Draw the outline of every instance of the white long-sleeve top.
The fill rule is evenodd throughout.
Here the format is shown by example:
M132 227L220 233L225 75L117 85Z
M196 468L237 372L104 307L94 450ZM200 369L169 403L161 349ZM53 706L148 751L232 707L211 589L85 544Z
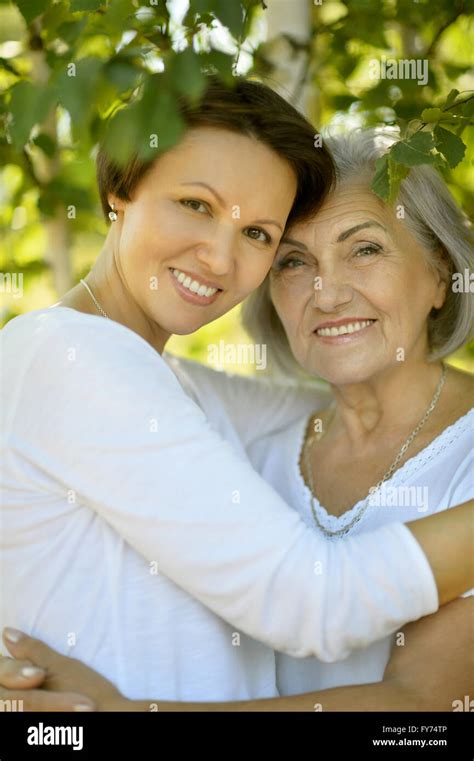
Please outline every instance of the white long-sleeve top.
M395 519L408 522L439 512L474 498L474 408L445 429L426 446L403 464L384 485L370 503L361 518L349 531L350 536L355 537L373 531ZM363 505L363 499L339 517L329 514L317 498L313 498L302 477L299 466L308 415L278 431L252 439L248 449L250 460L259 471L296 510L311 530L318 534L320 530L313 519L313 508L317 513L320 524L332 531L343 529L349 525ZM394 643L403 644L403 640L391 635L371 644L340 661L332 663L324 662L316 657L295 658L283 653L276 653L277 685L281 696L347 685L381 681ZM316 467L314 475L316 484L318 475Z
M0 624L21 627L64 653L81 659L111 679L127 697L193 700L234 700L276 695L274 649L299 657L313 655L324 661L339 659L398 629L404 623L437 610L437 589L426 557L409 530L398 522L336 544L322 539L252 470L220 396L211 397L212 381L200 389L207 415L185 387L200 384L183 365L180 381L167 362L135 333L112 321L57 306L16 318L6 325L2 335L2 498L0 529ZM260 428L284 426L309 403L297 390L281 389L267 395L265 413L261 413L262 393L242 397L243 416Z

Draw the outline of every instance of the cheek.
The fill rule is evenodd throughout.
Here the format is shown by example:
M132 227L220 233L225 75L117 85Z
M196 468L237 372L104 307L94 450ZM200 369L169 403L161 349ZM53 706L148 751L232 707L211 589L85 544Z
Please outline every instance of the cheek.
M274 307L286 333L290 341L300 321L301 299L298 299L295 289L285 284L282 278L272 278L270 286L270 290L269 294Z
M267 253L263 251L257 251L253 250L245 254L238 255L237 270L238 274L236 280L240 294L248 295L259 287L263 282L269 273L273 260L273 253Z

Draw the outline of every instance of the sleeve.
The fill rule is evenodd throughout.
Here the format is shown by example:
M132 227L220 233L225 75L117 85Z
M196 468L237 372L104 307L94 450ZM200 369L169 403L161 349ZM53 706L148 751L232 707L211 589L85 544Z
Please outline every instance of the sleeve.
M211 413L212 399L218 397L231 421L244 447L250 446L255 439L272 434L294 423L299 419L327 406L332 398L329 389L323 381L318 381L298 384L251 376L245 376L219 371L197 362L167 355L167 360L187 389L206 412Z
M74 489L79 503L102 518L148 561L153 561L177 585L235 627L275 649L297 657L316 656L326 662L341 659L396 630L405 623L437 610L437 589L429 563L410 531L402 524L391 524L371 533L330 543L310 529L227 443L211 429L201 409L186 395L168 365L141 339L111 323L99 329L95 324L57 325L35 351L16 389L21 398L12 420L16 448L26 441L28 454L61 494Z

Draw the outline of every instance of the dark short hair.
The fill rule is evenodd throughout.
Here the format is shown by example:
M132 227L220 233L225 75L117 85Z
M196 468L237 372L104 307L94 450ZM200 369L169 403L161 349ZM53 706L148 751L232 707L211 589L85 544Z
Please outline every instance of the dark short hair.
M317 209L333 184L335 175L333 161L324 144L318 147L317 132L307 119L272 89L261 83L236 77L231 86L222 83L215 76L209 76L204 95L197 104L192 104L183 97L179 100L179 107L186 126L192 128L207 126L221 128L252 137L269 147L292 167L297 180L297 190L294 202L288 218L288 223L294 223L310 217ZM110 208L107 198L111 193L128 202L135 188L156 159L142 162L135 154L123 167L117 164L101 145L97 157L97 178L103 212L107 221Z

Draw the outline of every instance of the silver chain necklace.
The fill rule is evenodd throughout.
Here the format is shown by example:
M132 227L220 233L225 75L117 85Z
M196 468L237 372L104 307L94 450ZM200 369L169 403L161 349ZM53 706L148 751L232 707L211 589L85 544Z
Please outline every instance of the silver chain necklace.
M327 529L319 520L315 507L315 492L311 465L309 461L309 452L314 440L319 440L322 436L311 436L303 447L303 457L311 494L311 508L314 521L323 534L332 537L340 537L346 534L359 522L369 505L370 497L377 492L383 483L391 477L397 468L401 460L435 408L438 401L445 382L447 369L443 363L442 368L442 373L433 397L427 409L419 423L411 433L402 446L395 459L386 472L376 485L370 489L369 494L364 501L356 515L349 524L340 529L336 530ZM335 413L335 409L329 421L328 426L332 421Z
M105 318L110 319L106 312L103 309L97 300L88 284L82 279L80 281L81 285L82 284L89 294L94 304L98 310Z

